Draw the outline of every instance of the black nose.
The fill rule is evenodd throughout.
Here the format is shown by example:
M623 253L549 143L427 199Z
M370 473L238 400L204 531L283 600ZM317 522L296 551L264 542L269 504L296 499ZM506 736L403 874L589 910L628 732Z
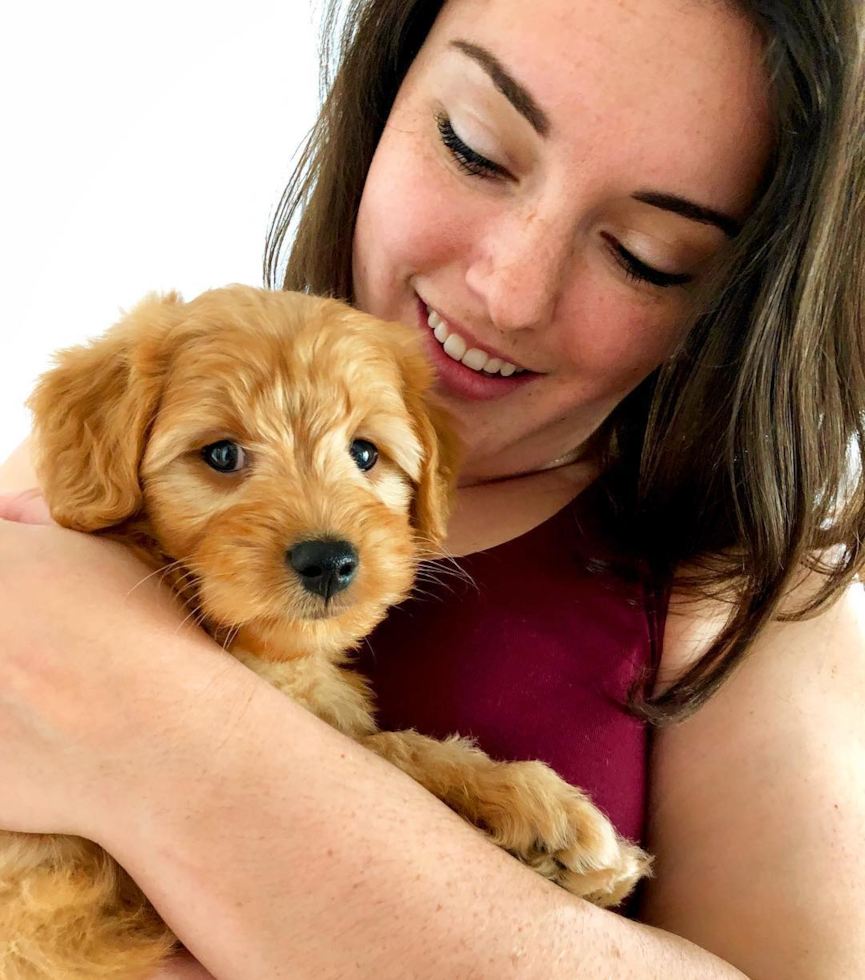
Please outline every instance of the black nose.
M287 556L290 564L299 575L306 590L328 599L348 586L355 576L359 563L357 552L350 542L342 541L317 540L301 542L289 551Z

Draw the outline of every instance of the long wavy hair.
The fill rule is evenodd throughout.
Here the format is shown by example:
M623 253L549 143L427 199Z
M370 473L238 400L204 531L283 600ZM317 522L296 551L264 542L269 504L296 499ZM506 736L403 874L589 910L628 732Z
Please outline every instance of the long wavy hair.
M706 290L699 313L676 356L662 365L617 407L596 437L618 526L654 575L671 580L682 595L722 598L730 604L727 624L708 650L668 689L648 694L648 684L631 691L631 710L656 725L683 719L711 697L745 657L755 636L771 619L811 616L840 594L862 565L865 506L862 459L865 446L865 79L862 0L735 0L761 31L774 108L775 148L758 202ZM279 204L267 237L264 274L267 285L352 299L352 239L366 174L398 89L445 0L328 0L322 27L322 109ZM779 611L783 600L805 568L820 572L819 587L799 609ZM281 253L288 238L291 243L283 278L278 283Z

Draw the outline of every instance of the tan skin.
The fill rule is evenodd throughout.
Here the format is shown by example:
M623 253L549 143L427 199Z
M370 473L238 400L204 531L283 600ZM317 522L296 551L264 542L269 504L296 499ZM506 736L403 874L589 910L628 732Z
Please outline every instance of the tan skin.
M730 978L851 978L865 975L865 895L860 826L865 825L865 766L854 764L865 745L865 612L859 588L810 623L776 625L756 642L748 664L693 721L654 737L648 847L657 857L657 879L646 892L639 925L573 900L491 848L403 776L289 706L198 638L176 632L179 614L144 587L125 597L141 570L104 543L47 528L0 525L2 591L8 600L1 689L23 692L0 705L0 737L10 749L0 767L0 784L18 786L17 809L3 802L0 824L36 831L87 832L122 858L216 977L443 977ZM719 230L632 200L633 191L651 186L743 218L767 152L758 45L746 22L721 5L650 0L630 7L601 1L452 0L402 90L368 181L356 241L357 300L365 310L414 322L414 292L471 328L476 337L542 374L511 400L467 404L445 392L471 447L448 544L459 555L509 539L541 521L579 493L595 475L590 461L570 457L616 403L675 347L688 301L689 287L661 288L630 280L607 247L612 234L646 262L668 272L699 273L726 241ZM454 36L484 45L512 70L551 119L550 136L542 140L472 61L448 48ZM723 610L674 598L662 657L665 677L699 654L721 622ZM429 108L445 104L464 138L517 179L495 187L459 172L429 122ZM6 487L31 486L34 480L22 451L1 476ZM167 966L159 976L204 980L205 968L188 961ZM6 502L0 513L13 520L33 512ZM273 756L258 751L264 733Z

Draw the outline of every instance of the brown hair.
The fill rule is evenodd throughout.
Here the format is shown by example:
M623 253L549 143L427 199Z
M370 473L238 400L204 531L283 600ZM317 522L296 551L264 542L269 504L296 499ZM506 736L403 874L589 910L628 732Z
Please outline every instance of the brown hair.
M762 32L775 109L775 148L760 198L706 292L705 303L676 356L658 369L619 405L598 433L610 496L625 535L660 578L674 577L685 595L723 597L732 610L725 629L700 659L668 689L649 696L635 690L632 709L657 725L684 718L708 699L741 662L758 631L779 614L779 604L804 567L823 572L821 587L806 604L783 618L800 618L818 611L849 583L862 563L860 543L865 533L865 488L862 476L865 430L865 84L862 0L735 0ZM443 4L443 0L351 0L339 31L336 3L331 0L323 23L323 107L280 202L267 240L264 281L275 287L279 254L289 230L295 233L281 287L352 299L351 252L355 220L368 168L400 84ZM328 70L338 52L336 74Z

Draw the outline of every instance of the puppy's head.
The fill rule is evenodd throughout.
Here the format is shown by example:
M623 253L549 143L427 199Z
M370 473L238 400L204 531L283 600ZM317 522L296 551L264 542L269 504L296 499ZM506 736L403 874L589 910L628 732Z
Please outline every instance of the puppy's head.
M368 317L341 303L298 294L234 287L211 291L186 304L176 294L146 299L99 341L61 353L57 367L42 378L32 398L40 475L54 518L68 527L151 543L150 552L164 562L178 561L208 625L271 638L270 654L342 649L364 636L410 588L418 558L434 549L444 536L454 478L456 447L443 418L427 401L432 374L409 328Z

